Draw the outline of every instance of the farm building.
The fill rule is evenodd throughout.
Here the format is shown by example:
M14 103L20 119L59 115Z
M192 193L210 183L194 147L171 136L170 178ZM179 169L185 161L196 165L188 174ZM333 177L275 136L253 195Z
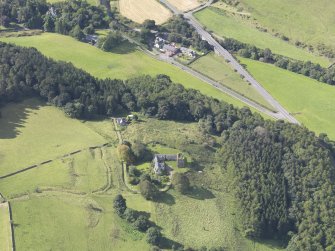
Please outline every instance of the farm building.
M156 174L160 175L165 171L167 171L169 167L168 166L165 162L168 161L176 161L177 163L177 167L181 168L185 166L185 160L181 153L177 154L158 154L154 155L153 164L154 164L153 169Z
M170 57L174 56L175 55L179 52L179 48L173 47L175 46L165 44L162 49L163 49L164 52Z
M180 50L183 54L189 57L194 58L198 55L197 54L194 50L184 47L181 47Z
M166 42L166 40L160 37L156 37L154 45L157 49L163 49L163 47Z

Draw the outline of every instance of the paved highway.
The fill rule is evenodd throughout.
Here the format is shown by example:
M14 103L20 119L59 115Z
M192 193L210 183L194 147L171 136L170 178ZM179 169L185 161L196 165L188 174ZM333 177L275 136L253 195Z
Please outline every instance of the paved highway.
M174 60L173 58L161 55L159 59L170 63L176 66L186 72L194 76L218 89L219 91L223 92L244 103L251 107L252 107L261 112L275 119L286 119L280 113L276 112L274 112L253 101L238 93L224 86L220 83L184 65Z
M214 39L202 26L193 16L193 13L207 7L212 4L213 0L208 1L206 4L202 5L198 8L189 12L185 13L181 12L168 2L165 0L159 0L166 6L175 14L179 15L183 15L188 21L197 31L202 37L205 40L214 47L215 52L219 55L223 57L228 61L232 68L236 70L238 74L242 75L246 81L247 81L259 92L268 103L272 105L277 112L275 117L278 119L285 119L292 123L299 124L299 121L292 116L285 108L281 106L279 102L274 99L262 86L262 85L257 82L239 63L235 58Z

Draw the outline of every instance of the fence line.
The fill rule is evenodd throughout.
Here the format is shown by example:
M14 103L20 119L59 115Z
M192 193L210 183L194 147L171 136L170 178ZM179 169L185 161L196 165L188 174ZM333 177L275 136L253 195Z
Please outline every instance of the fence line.
M104 147L109 145L109 143L105 143L105 144L94 146L74 151L70 153L66 154L63 155L54 159L49 159L51 160L44 161L38 164L33 165L19 170L2 176L0 176L0 179L4 179L18 174L29 170L52 162L59 159L67 157L72 156L81 152L85 150L91 150Z

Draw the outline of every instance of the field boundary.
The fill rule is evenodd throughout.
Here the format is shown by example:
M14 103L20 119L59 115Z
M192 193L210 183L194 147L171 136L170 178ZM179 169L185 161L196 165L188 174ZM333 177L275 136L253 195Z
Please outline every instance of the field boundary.
M35 164L30 166L16 171L2 176L0 176L0 180L3 179L19 174L24 172L35 168L52 162L60 159L75 155L83 151L87 150L91 150L104 147L109 145L111 143L106 143L104 144L95 146L91 146L87 148L81 149L68 153L56 158L47 160L42 162L38 164Z

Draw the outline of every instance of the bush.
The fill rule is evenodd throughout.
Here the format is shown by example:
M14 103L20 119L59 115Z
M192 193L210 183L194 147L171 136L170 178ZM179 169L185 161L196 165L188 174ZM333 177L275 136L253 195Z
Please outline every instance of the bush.
M139 185L140 187L140 191L143 197L147 199L148 200L152 200L157 197L157 196L159 192L156 186L149 181L147 180L142 180Z
M147 218L145 216L141 215L140 215L133 224L134 227L138 230L142 232L148 231L147 230L149 227L149 222Z
M140 181L141 180L137 177L129 177L129 183L132 185L138 185Z
M132 209L128 208L127 208L124 213L123 215L124 217L127 221L132 223L136 221L138 217L138 212Z
M128 174L129 172L129 176L134 177L138 177L142 174L141 173L135 166L130 166L129 169Z
M99 38L98 45L98 47L105 51L111 51L116 47L120 45L124 40L122 36L119 32L111 32L106 36L108 37L103 37Z
M121 194L118 194L115 198L113 202L113 206L115 210L115 211L121 218L125 212L127 208L126 203L126 201Z

